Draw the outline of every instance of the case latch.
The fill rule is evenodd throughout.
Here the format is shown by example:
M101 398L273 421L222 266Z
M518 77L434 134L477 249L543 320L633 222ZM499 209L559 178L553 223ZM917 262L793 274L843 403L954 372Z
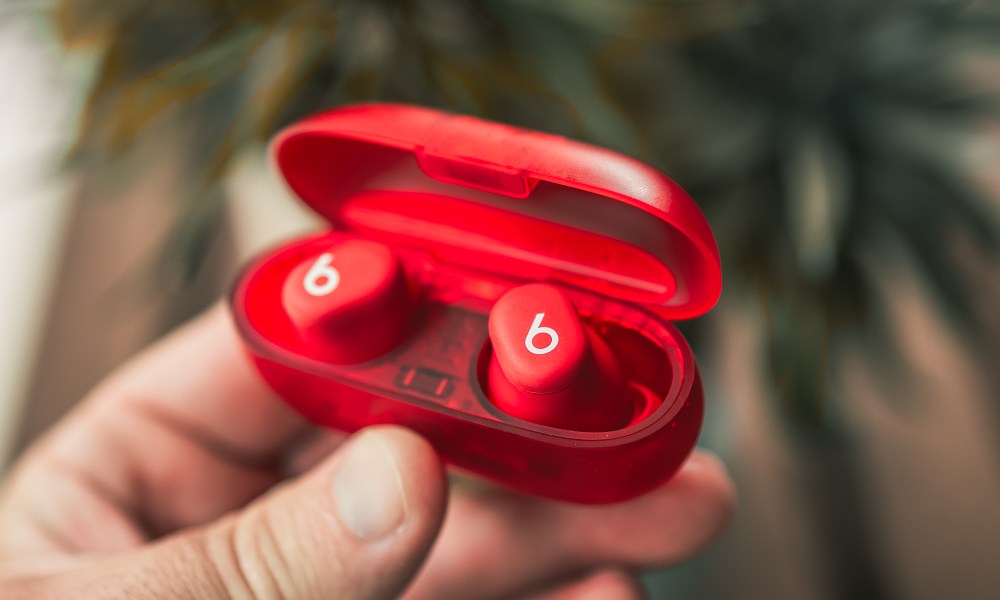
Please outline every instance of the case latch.
M423 172L431 178L449 183L473 188L514 198L526 198L531 192L537 180L528 176L524 171L472 159L441 155L424 148L416 151L418 163Z

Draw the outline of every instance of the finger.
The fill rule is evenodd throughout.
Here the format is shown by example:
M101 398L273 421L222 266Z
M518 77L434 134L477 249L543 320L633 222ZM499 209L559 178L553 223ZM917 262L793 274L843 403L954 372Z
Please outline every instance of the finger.
M521 596L527 600L641 600L647 597L641 584L636 578L625 571L618 569L604 569L589 574L567 584L558 586L554 589L534 595Z
M14 471L0 506L0 554L32 549L43 551L113 551L133 546L147 538L212 519L249 501L281 479L280 460L311 427L267 389L248 361L225 307L215 308L136 358L97 390L34 448Z
M93 394L90 402L93 412L121 411L144 413L148 419L157 420L231 460L246 463L269 462L287 447L288 443L308 428L303 418L281 401L262 380L250 361L237 332L228 307L219 304L128 363Z
M735 503L733 485L720 461L707 453L695 453L666 485L644 496L619 505L585 506L541 500L493 488L454 495L440 540L410 592L410 599L456 597L492 598L509 596L519 590L542 586L588 569L610 564L640 568L676 563L697 553L719 535L729 520Z
M276 470L251 468L225 460L201 444L168 428L127 413L93 420L89 428L67 427L54 431L46 448L31 453L12 473L0 499L0 560L35 555L123 551L185 526L207 522L246 503L282 479Z
M353 598L364 600L397 597L421 564L441 525L447 496L442 466L428 443L408 430L385 427L368 429L348 441L343 448L303 476L266 494L243 510L200 529L188 531L133 552L106 559L94 565L44 579L38 587L52 597L64 597L223 598Z
M307 436L304 436L294 452L289 454L285 462L284 469L289 476L296 476L311 469L340 447L349 435L341 431L322 428L317 428Z

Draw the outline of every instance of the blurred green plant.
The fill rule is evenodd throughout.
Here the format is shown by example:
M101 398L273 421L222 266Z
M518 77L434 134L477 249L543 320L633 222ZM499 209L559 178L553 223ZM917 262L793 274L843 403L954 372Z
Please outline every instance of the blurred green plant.
M214 230L219 182L237 151L264 140L279 127L307 113L352 101L391 100L443 107L588 140L636 155L668 172L690 191L707 213L719 239L729 295L761 304L768 316L771 365L789 412L800 425L819 426L829 422L827 373L831 347L843 331L859 331L891 357L891 337L877 311L884 310L868 257L889 254L919 267L942 308L968 336L977 331L971 284L953 256L956 239L991 257L998 255L998 225L964 151L986 135L998 116L997 53L1000 48L1000 14L995 3L936 0L465 0L62 0L55 18L67 47L92 52L98 65L73 162L87 169L144 169L134 158L137 145L154 144L166 132L185 131L186 210L165 253L166 264L190 276Z

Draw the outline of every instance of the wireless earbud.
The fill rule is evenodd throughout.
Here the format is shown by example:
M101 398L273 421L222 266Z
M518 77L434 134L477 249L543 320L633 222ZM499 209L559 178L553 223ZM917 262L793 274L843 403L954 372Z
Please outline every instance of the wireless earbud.
M493 353L488 370L488 388L492 403L508 414L529 421L549 426L582 431L610 431L624 426L632 408L622 399L624 383L620 366L605 341L580 319L570 299L559 288L544 284L529 284L512 289L499 299L490 312L488 328Z
M404 337L414 308L414 301L398 258L389 248L382 244L365 240L344 240L333 244L310 256L292 270L283 287L282 300L289 316L306 340L322 348L324 359L335 364L352 364L366 361L388 352Z

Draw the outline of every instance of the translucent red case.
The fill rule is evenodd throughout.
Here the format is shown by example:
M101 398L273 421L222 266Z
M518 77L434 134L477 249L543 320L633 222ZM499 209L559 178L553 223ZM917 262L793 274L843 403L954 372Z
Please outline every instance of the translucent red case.
M279 134L272 144L273 160L294 193L333 225L331 231L294 241L255 260L243 273L232 294L233 313L248 350L264 378L290 405L318 424L350 432L372 424L399 423L424 435L448 462L510 487L551 498L584 503L616 502L640 495L668 479L692 450L703 422L703 392L691 350L670 321L702 315L716 303L722 286L718 251L707 222L688 194L662 173L626 156L559 137L417 107L375 103L334 110L297 123ZM572 431L536 424L508 415L491 403L484 381L491 353L486 323L492 303L509 288L531 282L547 282L568 293L582 318L608 343L626 374L626 392L607 401L628 403L631 420L613 431ZM322 346L306 336L288 315L281 290L292 269L330 244L343 239L372 239L390 247L400 259L416 307L401 338L384 355L353 365L331 364ZM367 325L362 316L357 322L360 348Z

